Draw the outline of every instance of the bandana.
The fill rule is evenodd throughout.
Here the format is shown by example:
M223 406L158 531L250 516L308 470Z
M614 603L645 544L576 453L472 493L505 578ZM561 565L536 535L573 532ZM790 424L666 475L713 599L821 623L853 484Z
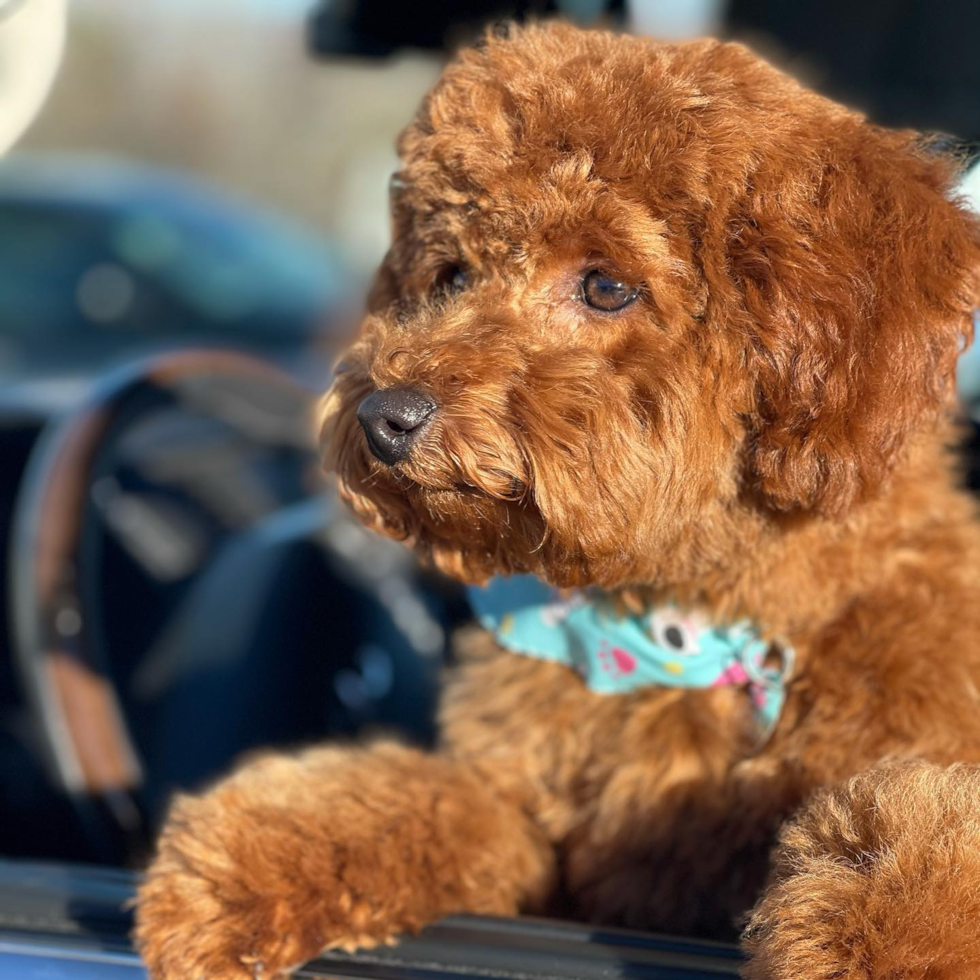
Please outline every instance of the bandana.
M499 644L511 652L565 665L575 670L590 689L600 694L625 694L647 686L682 688L744 687L764 740L776 725L785 699L786 683L793 666L793 649L767 641L746 620L729 626L710 623L697 613L683 613L673 606L661 606L639 616L619 611L601 593L577 592L563 596L533 576L496 577L484 588L470 588L469 600L481 624L494 634Z

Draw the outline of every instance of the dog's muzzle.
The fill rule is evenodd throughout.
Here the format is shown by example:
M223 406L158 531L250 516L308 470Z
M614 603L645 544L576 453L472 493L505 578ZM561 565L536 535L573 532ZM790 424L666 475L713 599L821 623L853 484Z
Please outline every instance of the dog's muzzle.
M411 388L389 388L376 391L363 400L357 409L357 417L365 433L368 445L373 455L384 464L391 466L408 458L435 411L437 406L430 398Z

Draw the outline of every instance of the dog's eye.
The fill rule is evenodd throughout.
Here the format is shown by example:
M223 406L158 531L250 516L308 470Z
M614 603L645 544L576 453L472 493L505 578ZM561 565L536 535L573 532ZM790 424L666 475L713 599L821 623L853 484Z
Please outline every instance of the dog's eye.
M433 281L433 291L445 295L456 295L469 285L469 277L465 269L458 265L451 265L443 268L436 276Z
M586 274L582 281L582 297L589 307L605 312L613 312L624 308L633 302L637 297L639 290L635 287L621 281L616 277L597 269Z

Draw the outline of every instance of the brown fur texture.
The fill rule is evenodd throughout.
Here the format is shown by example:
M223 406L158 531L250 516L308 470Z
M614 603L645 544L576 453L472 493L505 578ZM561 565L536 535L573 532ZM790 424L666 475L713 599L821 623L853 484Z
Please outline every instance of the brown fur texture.
M782 834L771 886L754 912L747 936L748 950L757 953L746 973L747 980L774 976L815 978L864 977L886 978L919 977L942 980L975 976L980 957L980 773L976 767L940 768L929 764L908 764L864 773L848 781L841 789L820 793Z
M448 912L550 909L598 922L730 937L761 893L747 936L752 980L964 980L980 975L976 898L980 888L980 773L955 763L980 763L980 526L950 454L953 363L970 335L980 250L977 222L950 197L957 167L910 132L887 131L805 89L739 46L710 41L670 45L551 24L492 34L449 67L399 142L403 167L393 188L394 241L376 282L361 335L346 353L325 406L324 445L346 499L371 528L406 541L447 573L472 582L500 572L533 571L559 586L603 586L635 607L669 598L723 620L747 617L798 653L787 704L773 737L760 748L743 691L643 689L617 698L591 692L567 669L501 652L485 633L464 631L444 699L442 748L433 758L385 743L248 765L202 798L179 801L140 897L137 939L156 980L274 976L324 947L386 941ZM389 469L372 457L354 413L372 390L405 384L426 392L439 408L410 458ZM641 288L636 302L613 314L583 304L580 279L597 267ZM469 276L462 292L444 288L457 266Z

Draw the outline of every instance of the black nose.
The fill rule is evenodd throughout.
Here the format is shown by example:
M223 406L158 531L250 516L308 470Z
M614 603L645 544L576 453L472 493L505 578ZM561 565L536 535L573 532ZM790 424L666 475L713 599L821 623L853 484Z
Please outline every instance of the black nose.
M409 388L390 388L376 391L364 399L358 407L357 417L366 434L368 444L374 456L388 466L406 459L436 408L434 401L417 391Z

